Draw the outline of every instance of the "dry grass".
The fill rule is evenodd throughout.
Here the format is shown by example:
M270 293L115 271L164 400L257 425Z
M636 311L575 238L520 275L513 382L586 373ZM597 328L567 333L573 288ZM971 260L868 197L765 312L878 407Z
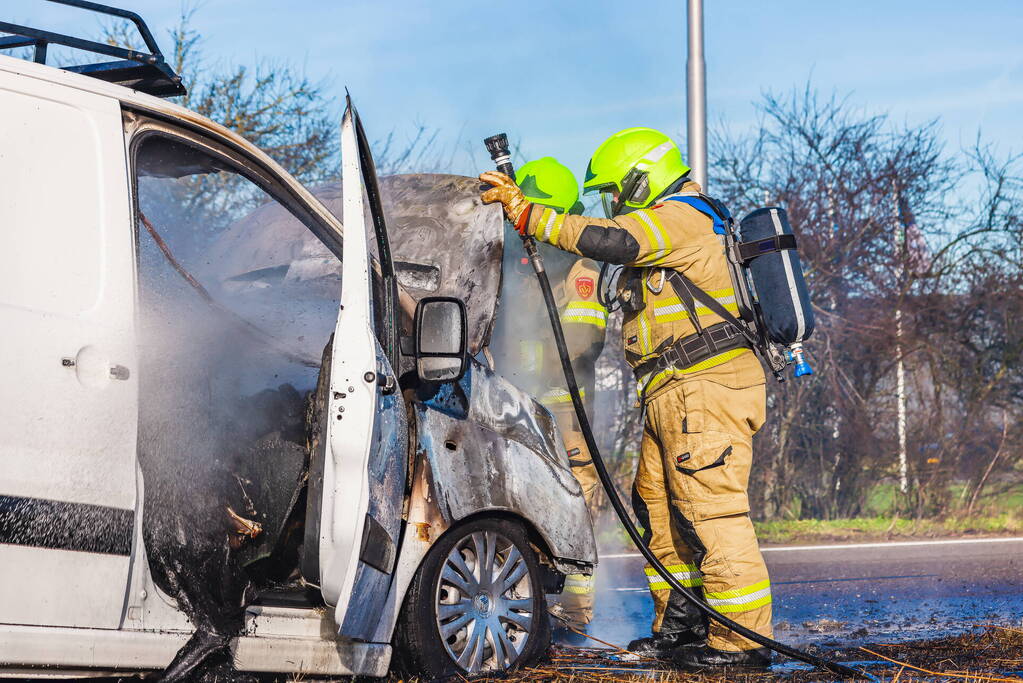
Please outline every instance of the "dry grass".
M842 662L865 662L869 672L885 683L920 683L924 681L957 681L1023 683L1023 630L992 626L971 635L932 641L919 641L900 644L878 644L868 647L835 651L832 656ZM705 675L672 671L660 663L651 661L615 662L608 656L612 649L553 647L548 661L539 666L505 676L478 678L473 681L498 681L514 683L541 681L560 683L662 682L667 683L766 683L770 681L788 681L792 683L822 683L835 680L834 675L816 671L796 671L761 673L728 672L723 674Z

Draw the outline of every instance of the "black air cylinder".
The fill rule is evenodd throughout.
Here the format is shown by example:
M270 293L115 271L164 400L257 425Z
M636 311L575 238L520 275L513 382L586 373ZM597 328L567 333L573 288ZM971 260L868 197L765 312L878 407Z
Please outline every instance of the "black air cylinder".
M748 263L748 272L761 309L768 337L771 341L788 346L795 343L799 343L809 338L814 328L814 318L800 260L796 249L782 249L763 253ZM793 234L784 208L767 207L755 210L744 217L739 225L739 240L744 243L754 243L769 240L776 236Z

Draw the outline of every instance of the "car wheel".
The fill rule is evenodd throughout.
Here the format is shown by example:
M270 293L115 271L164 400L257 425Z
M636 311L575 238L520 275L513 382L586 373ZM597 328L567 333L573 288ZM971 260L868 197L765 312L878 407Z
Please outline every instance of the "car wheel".
M396 643L402 668L411 673L432 677L502 671L530 665L545 653L550 643L550 626L538 557L520 524L506 519L478 519L450 530L431 549L410 585L397 633Z

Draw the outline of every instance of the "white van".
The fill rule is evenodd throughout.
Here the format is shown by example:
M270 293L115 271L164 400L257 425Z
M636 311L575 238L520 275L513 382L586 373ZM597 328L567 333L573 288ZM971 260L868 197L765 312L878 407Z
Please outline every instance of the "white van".
M551 416L538 402L493 373L484 359L499 289L503 226L499 208L480 204L477 180L453 176L408 176L377 180L361 123L350 103L342 121L342 186L318 191L342 219L260 150L220 125L158 97L182 92L140 18L130 13L89 5L136 21L151 52L129 52L1 22L0 47L33 47L40 63L0 56L0 438L0 674L128 672L166 668L195 631L197 615L217 620L217 608L237 603L239 631L230 638L230 654L238 670L383 676L396 651L409 669L429 676L508 669L538 659L550 642L545 594L559 592L566 573L591 572L597 558L588 514ZM47 44L106 50L120 61L60 69L44 65Z

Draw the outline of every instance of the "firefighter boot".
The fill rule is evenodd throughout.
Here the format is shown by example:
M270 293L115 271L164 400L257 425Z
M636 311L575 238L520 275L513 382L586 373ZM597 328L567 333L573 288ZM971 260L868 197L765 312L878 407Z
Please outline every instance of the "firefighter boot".
M686 647L676 650L672 658L673 664L678 668L685 671L697 671L721 669L764 669L770 666L771 660L771 653L769 649L765 648L737 651L727 651L714 649L704 644Z
M685 648L685 646L704 642L707 634L706 618L675 591L671 591L659 630L646 637L634 640L629 643L627 650L635 654L656 659L667 659Z

